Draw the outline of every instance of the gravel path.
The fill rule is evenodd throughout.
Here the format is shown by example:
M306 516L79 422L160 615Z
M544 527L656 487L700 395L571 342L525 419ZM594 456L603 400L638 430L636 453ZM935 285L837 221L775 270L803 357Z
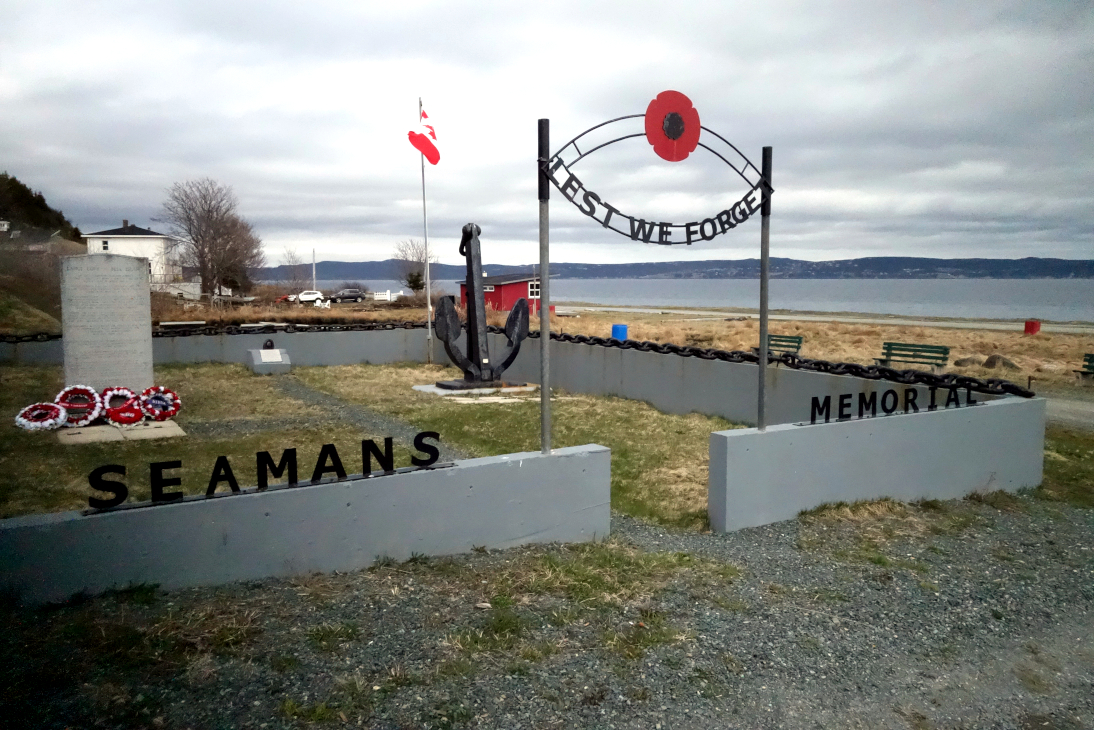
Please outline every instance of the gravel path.
M791 521L725 535L680 532L615 515L612 542L590 553L558 547L517 549L411 562L348 574L259 582L162 594L147 606L121 595L54 612L16 612L0 637L0 703L29 727L296 728L300 727L443 728L995 728L1067 730L1094 729L1094 512L1023 498L996 508L984 503L954 502L884 525L827 520ZM661 580L641 579L642 562L627 562L631 545L675 566ZM136 631L147 657L116 641L114 623ZM93 656L107 664L83 671L78 641L100 642ZM550 590L551 580L582 580L594 593ZM40 674L50 679L32 692L21 684ZM721 571L726 563L741 569L737 578ZM626 580L638 581L640 589L626 593ZM864 545L868 534L884 541Z
M213 438L243 436L266 431L292 429L315 429L333 420L349 423L367 433L393 437L396 441L412 446L416 434L421 430L413 425L314 389L291 376L279 376L272 379L273 385L290 397L309 405L320 406L325 412L323 417L298 416L255 418L243 418L187 422L184 429L192 435ZM441 461L472 458L471 454L449 444L440 442Z

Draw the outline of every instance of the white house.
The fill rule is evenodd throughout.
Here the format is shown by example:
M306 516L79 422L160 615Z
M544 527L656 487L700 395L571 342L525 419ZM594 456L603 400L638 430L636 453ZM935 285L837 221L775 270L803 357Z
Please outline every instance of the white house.
M182 269L177 260L178 241L170 236L129 224L128 220L123 220L123 227L82 235L86 240L89 254L108 253L147 258L150 266L150 279L153 284L164 284L182 280Z

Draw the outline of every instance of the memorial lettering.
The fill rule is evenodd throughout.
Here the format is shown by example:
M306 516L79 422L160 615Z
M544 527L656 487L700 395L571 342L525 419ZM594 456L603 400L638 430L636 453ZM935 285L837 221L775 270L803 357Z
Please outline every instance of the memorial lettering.
M903 400L897 391L892 389L887 390L879 397L877 391L857 393L857 419L877 417L879 400L883 415L892 415L898 411L903 401L903 414L919 413L921 409L918 404L919 391L914 388L906 388L903 392ZM832 396L812 397L810 405L810 424L831 422L834 409L837 422L851 420L855 398L853 392L837 395L834 403ZM944 408L955 408L979 405L981 401L973 399L971 389L967 389L965 403L960 403L957 388L950 388ZM930 387L931 402L926 408L927 412L938 410L935 393L938 388Z
M276 465L269 451L256 452L257 487L253 490L241 490L228 456L222 455L217 457L211 470L204 494L206 498L267 491L270 477L277 479L285 478L284 488L298 487L297 449L284 449ZM110 464L97 467L88 474L88 483L92 490L113 495L108 499L91 496L87 502L92 510L109 510L119 507L128 500L129 490L125 482L105 478L109 475L127 476L125 465ZM366 439L361 442L362 474L352 478L372 478L396 473L394 443L392 437L385 437L382 450L374 440ZM151 491L151 506L184 500L183 491L164 492L165 488L182 486L182 477L166 473L183 468L180 460L149 463L149 475ZM333 482L350 479L334 444L323 444L320 449L309 484L320 484L329 476L334 476ZM431 467L437 463L441 452L435 443L440 441L440 434L431 430L417 433L413 441L414 452L409 459L413 466L398 471L414 471ZM221 484L227 485L231 493L217 495L216 491ZM374 457L381 471L371 471Z

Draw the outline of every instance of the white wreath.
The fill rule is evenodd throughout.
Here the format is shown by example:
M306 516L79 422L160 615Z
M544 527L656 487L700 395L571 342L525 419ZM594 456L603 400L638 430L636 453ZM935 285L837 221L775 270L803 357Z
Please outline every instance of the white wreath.
M63 425L67 427L80 427L88 425L102 414L103 408L103 402L98 392L94 389L84 385L71 385L60 391L54 399L54 403L63 407L61 400L71 393L81 391L81 395L87 396L90 401L87 405L87 409L84 416L75 420L69 419Z
M63 406L53 403L35 403L21 410L15 417L15 423L18 427L28 431L45 430L53 430L61 427L67 420L67 411ZM35 408L56 409L57 413L53 416L42 420L30 420L25 416Z

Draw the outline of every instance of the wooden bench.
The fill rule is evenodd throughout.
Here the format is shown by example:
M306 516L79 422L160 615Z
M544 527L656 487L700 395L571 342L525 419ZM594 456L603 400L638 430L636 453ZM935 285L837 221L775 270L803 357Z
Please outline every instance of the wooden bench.
M893 342L884 342L883 347L883 356L875 359L879 365L890 367L892 363L899 362L926 365L930 366L932 372L940 373L948 363L949 351L949 346Z
M803 336L796 336L768 334L768 348L769 354L773 352L788 352L796 355L800 352L803 342ZM753 347L752 352L759 356L759 347Z
M1094 354L1089 353L1084 355L1084 361L1082 369L1076 370L1074 371L1080 383L1085 384L1086 382L1094 380Z

